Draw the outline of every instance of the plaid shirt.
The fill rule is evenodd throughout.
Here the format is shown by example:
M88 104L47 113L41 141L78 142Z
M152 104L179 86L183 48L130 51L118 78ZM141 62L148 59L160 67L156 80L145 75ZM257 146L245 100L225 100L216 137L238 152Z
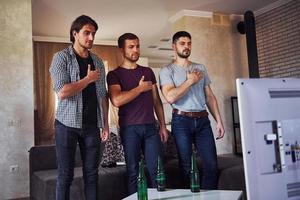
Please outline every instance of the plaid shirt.
M80 72L79 65L76 58L72 45L67 48L61 51L56 53L53 58L50 69L51 78L53 83L53 90L57 93L62 89L64 85L72 82L76 82L80 80ZM82 92L78 92L73 96L67 98L63 100L58 100L58 105L56 115L56 119L65 125L69 127L78 128L82 128L83 108ZM106 96L107 92L105 82L105 70L103 62L94 54L90 52L90 55L93 61L95 68L100 70L100 79L95 82L97 99L98 99L97 114L98 127L102 129L103 121L102 102L102 98Z

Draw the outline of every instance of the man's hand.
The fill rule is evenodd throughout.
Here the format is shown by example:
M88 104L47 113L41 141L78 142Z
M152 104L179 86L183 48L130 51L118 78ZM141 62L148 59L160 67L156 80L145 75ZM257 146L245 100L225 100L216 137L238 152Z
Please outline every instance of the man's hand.
M152 81L144 81L144 77L145 78L143 75L139 82L139 86L137 87L139 87L141 92L145 92L151 90L152 90Z
M216 139L218 140L219 139L223 138L223 137L225 133L224 127L222 123L220 122L216 124L218 125L216 127L217 131L217 135L218 134Z
M162 142L165 143L167 142L169 135L168 134L168 130L167 130L165 125L161 125L163 126L160 126L160 130L159 131L161 139Z
M194 70L194 71L190 73L188 71L187 76L187 81L192 85L196 83L202 79L203 78L203 74L202 72L198 70Z
M107 127L103 129L102 132L101 137L102 141L107 141L109 137L109 128Z
M95 81L99 80L100 76L100 71L99 69L95 70L91 70L91 67L89 63L88 66L87 75L86 77L89 81L89 83L95 82Z

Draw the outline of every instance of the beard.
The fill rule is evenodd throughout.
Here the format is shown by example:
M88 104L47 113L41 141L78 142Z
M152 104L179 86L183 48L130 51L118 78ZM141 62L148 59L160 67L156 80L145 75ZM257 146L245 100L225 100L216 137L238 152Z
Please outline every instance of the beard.
M82 48L87 49L91 49L93 46L93 40L92 42L88 42L84 43L80 41L79 40L79 44Z
M177 52L177 55L181 58L187 58L191 55L190 54L191 51L187 49L186 49L181 52Z
M125 58L130 61L133 62L137 62L139 59L139 54L136 54L136 56L132 55L125 55Z

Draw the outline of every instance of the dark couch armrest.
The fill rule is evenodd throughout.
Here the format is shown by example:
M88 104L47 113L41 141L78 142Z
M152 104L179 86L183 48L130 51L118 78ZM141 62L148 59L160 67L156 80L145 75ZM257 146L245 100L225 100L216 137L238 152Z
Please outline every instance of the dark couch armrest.
M36 171L48 170L57 168L57 164L56 151L55 145L45 145L41 146L36 146L32 147L29 151L29 162L30 176ZM81 157L80 152L79 146L77 146L75 156L75 167L81 167L82 165Z
M31 147L31 149L29 151L29 164L30 176L31 176L33 172L38 171L44 170L55 169L57 168L56 158L56 154L55 145L49 145L45 146L37 146Z
M30 194L32 194L32 181L33 173L39 171L49 170L53 169L57 169L57 163L56 150L55 145L44 145L42 146L36 146L32 147L29 151L29 165L30 185ZM82 166L80 151L78 145L76 149L75 160L75 167L79 167Z
M33 188L32 186L33 182L32 177L33 179L33 173L37 171L53 169L55 169L57 168L56 159L56 154L55 145L49 145L45 146L35 146L30 148L29 153L29 165L30 185L30 195L32 200L34 199L32 193L33 195Z

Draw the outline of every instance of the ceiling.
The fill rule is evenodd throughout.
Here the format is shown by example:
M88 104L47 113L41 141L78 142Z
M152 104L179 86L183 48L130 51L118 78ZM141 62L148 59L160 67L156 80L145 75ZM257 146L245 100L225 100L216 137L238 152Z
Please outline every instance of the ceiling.
M84 1L80 0L32 0L33 32L33 36L69 38L69 29L72 22L76 17L83 14L88 15L95 19L99 27L95 40L100 41L107 40L112 41L116 41L119 36L126 32L131 32L137 34L140 39L141 47L141 55L154 60L164 60L169 58L171 52L163 51L158 51L157 48L147 48L151 45L157 46L164 45L164 47L170 47L170 42L161 42L160 40L164 38L170 38L172 34L170 18L183 9L191 10L217 12L231 14L243 14L248 10L256 11L278 0L180 0L122 0L118 1L108 0L88 0Z

